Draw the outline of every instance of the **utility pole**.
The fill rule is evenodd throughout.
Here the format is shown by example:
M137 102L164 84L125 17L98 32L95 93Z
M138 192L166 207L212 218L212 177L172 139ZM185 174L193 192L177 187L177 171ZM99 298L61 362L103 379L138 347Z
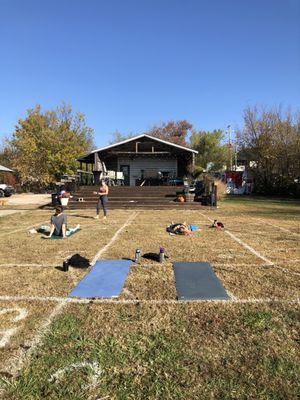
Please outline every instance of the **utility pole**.
M232 142L231 137L232 133L231 129L231 125L228 125L227 128L229 136L229 143L228 147L229 145L230 157L230 171L232 171L233 164L232 159L232 145L231 140Z
M237 140L235 137L235 171L237 171Z

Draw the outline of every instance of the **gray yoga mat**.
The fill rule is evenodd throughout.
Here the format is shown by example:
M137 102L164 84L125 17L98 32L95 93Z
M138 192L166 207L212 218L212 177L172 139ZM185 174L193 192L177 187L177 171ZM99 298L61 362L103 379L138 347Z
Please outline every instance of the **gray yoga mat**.
M214 272L210 264L205 262L177 262L173 264L175 276L177 295L178 300L228 300L229 298L224 288Z

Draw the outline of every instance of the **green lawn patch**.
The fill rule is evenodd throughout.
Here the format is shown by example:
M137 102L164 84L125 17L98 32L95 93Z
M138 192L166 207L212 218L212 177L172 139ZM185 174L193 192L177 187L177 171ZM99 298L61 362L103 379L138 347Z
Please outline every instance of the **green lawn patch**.
M296 399L300 388L298 380L299 366L299 345L297 341L295 316L299 309L293 305L228 305L202 303L193 305L166 305L162 306L140 305L72 305L65 315L56 320L46 337L44 343L18 378L7 384L7 399L61 399L65 400L102 399L221 399ZM102 370L93 387L93 365ZM52 380L51 376L66 367L66 371L60 379ZM70 365L85 365L74 369Z

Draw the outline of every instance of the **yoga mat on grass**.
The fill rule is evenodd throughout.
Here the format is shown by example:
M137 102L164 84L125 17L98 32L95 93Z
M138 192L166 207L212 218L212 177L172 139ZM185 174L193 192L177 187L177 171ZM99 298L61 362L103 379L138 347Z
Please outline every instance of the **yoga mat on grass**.
M68 296L68 297L91 298L110 298L119 296L120 293L123 287L129 271L132 261L128 260L98 260L90 271L78 284Z
M72 236L81 230L80 226L76 228L71 229L67 229L66 236L68 238ZM50 228L47 226L45 230L43 226L39 228L38 227L37 232L45 235L45 234L49 235L50 231ZM42 235L42 239L53 240L59 240L64 238L62 236L58 236L53 234L51 237L43 237Z
M210 264L205 262L178 262L173 264L176 284L177 296L178 300L228 300L229 298L224 288L214 272Z
M66 238L68 238L72 236L81 230L82 229L78 229L74 231L71 231L68 235L68 231L66 234ZM59 240L64 238L62 236L52 235L50 239L51 240Z

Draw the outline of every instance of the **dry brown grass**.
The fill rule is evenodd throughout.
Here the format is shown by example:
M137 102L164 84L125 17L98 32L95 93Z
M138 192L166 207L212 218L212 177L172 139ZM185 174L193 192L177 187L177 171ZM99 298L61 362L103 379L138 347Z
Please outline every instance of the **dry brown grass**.
M20 227L21 231L7 235L0 235L1 260L0 264L38 264L61 265L63 259L77 253L91 260L99 249L109 242L110 239L119 228L125 222L129 215L118 211L113 211L106 223L101 220L94 220L92 212L74 213L69 215L68 222L69 226L74 226L80 223L82 230L75 235L65 240L43 240L40 234L36 234L30 235L25 228L31 224L33 217L29 214L26 221L22 221L23 225ZM40 214L40 222L47 219L43 213ZM9 219L6 224L11 225L11 219ZM36 214L34 218L38 219Z
M234 398L239 399L296 398L296 366L299 361L296 339L299 316L299 304L239 304L230 302L219 304L206 302L195 304L109 304L69 305L66 313L54 323L52 331L47 337L44 346L14 384L7 399L39 399L45 397L51 399L81 399L102 397L112 399L132 398L136 399L215 399ZM299 212L296 205L287 203L226 200L215 210L207 209L200 212L184 210L141 211L133 223L122 231L115 243L103 254L103 258L133 258L136 247L143 253L158 253L160 245L165 247L168 258L164 264L142 258L141 264L132 266L119 299L159 300L175 300L176 293L172 261L209 261L225 288L238 299L291 300L299 296L299 277L291 272L299 272ZM14 215L0 220L2 232L11 232L17 222L23 231L0 238L1 263L60 265L64 258L75 253L80 253L90 259L104 246L133 211L112 211L106 224L93 220L94 210L79 212L69 212L69 225L82 224L82 231L66 241L42 241L39 236L28 237L25 228L50 216L48 212L31 211L21 217ZM87 271L72 268L67 274L53 267L5 267L1 266L0 295L17 296L66 296ZM103 371L97 392L80 391L76 385L87 377L83 374L73 376L58 387L49 383L49 375L61 367L77 361L98 360ZM24 304L30 312L30 316L4 352L1 361L5 362L35 335L37 326L53 309L56 303L40 302L9 303L1 300L1 307ZM263 261L223 232L208 228L210 224L206 217L220 219L232 233L280 267L288 268L290 273L271 267L266 268ZM171 221L194 223L201 229L194 237L168 235L165 229ZM291 232L276 229L268 223L277 224ZM9 322L2 318L1 322L5 329Z
M223 201L226 197L227 193L226 192L227 187L225 183L224 182L220 180L216 180L215 183L215 184L217 187L217 201Z
M271 261L284 268L290 269L291 271L300 272L300 262L297 266L297 263L300 259L300 236L277 229L261 220L250 219L242 215L234 218L225 216L223 216L222 220L225 224L226 228L228 229L243 241L248 244Z
M157 263L153 264L136 265L132 267L128 276L123 290L119 299L130 299L153 300L176 299L176 291L173 270L171 264L162 265L162 264Z
M87 271L80 269L72 269L67 273L55 267L44 268L36 267L1 267L0 272L1 276L0 287L0 295L5 296L61 296L65 297L73 288L79 280L81 280Z
M279 230L264 222L270 219L268 209L264 212L269 216L261 221L247 215L253 207L242 204L233 206L230 202L226 202L218 209L213 211L209 209L199 212L195 210L141 211L131 225L122 232L116 241L102 257L108 259L133 258L136 249L140 248L143 253L157 253L162 245L166 250L167 259L164 265L142 257L141 265L133 266L126 282L121 298L137 299L176 299L176 291L172 263L176 261L205 261L211 263L226 289L237 298L274 298L287 299L296 297L299 286L299 277L274 268L266 269L262 267L264 262L235 241L224 232L211 229L207 217L221 219L232 233L280 267L288 268L290 272L299 272L299 241L297 235ZM107 243L117 230L127 219L131 212L126 210L112 211L106 224L92 219L94 210L80 212L76 211L69 212L69 225L80 223L83 230L73 237L64 241L50 241L42 240L39 235L29 236L25 230L0 237L2 247L1 264L40 264L61 266L63 259L77 253L91 260L99 249ZM65 296L87 271L71 269L68 274L54 268L22 267L2 268L1 273L3 278L0 287L0 294L10 295ZM170 236L165 229L172 222L180 222L195 223L200 229L193 237L181 236ZM22 216L21 225L26 228L32 222L50 216L45 212L34 211ZM286 225L297 227L297 214L285 220ZM16 216L6 217L7 226L11 229L11 222L17 220ZM12 288L11 281L16 282ZM279 204L276 211L281 210Z
M238 299L286 299L286 300L298 298L300 283L298 278L293 275L282 272L282 271L272 267L263 267L249 264L245 266L233 265L219 266L215 266L214 270L226 289L234 296Z
M8 233L17 230L24 231L28 230L25 228L37 225L37 226L41 223L50 220L51 213L49 211L33 210L34 211L20 212L3 217L0 218L0 237L4 236Z

